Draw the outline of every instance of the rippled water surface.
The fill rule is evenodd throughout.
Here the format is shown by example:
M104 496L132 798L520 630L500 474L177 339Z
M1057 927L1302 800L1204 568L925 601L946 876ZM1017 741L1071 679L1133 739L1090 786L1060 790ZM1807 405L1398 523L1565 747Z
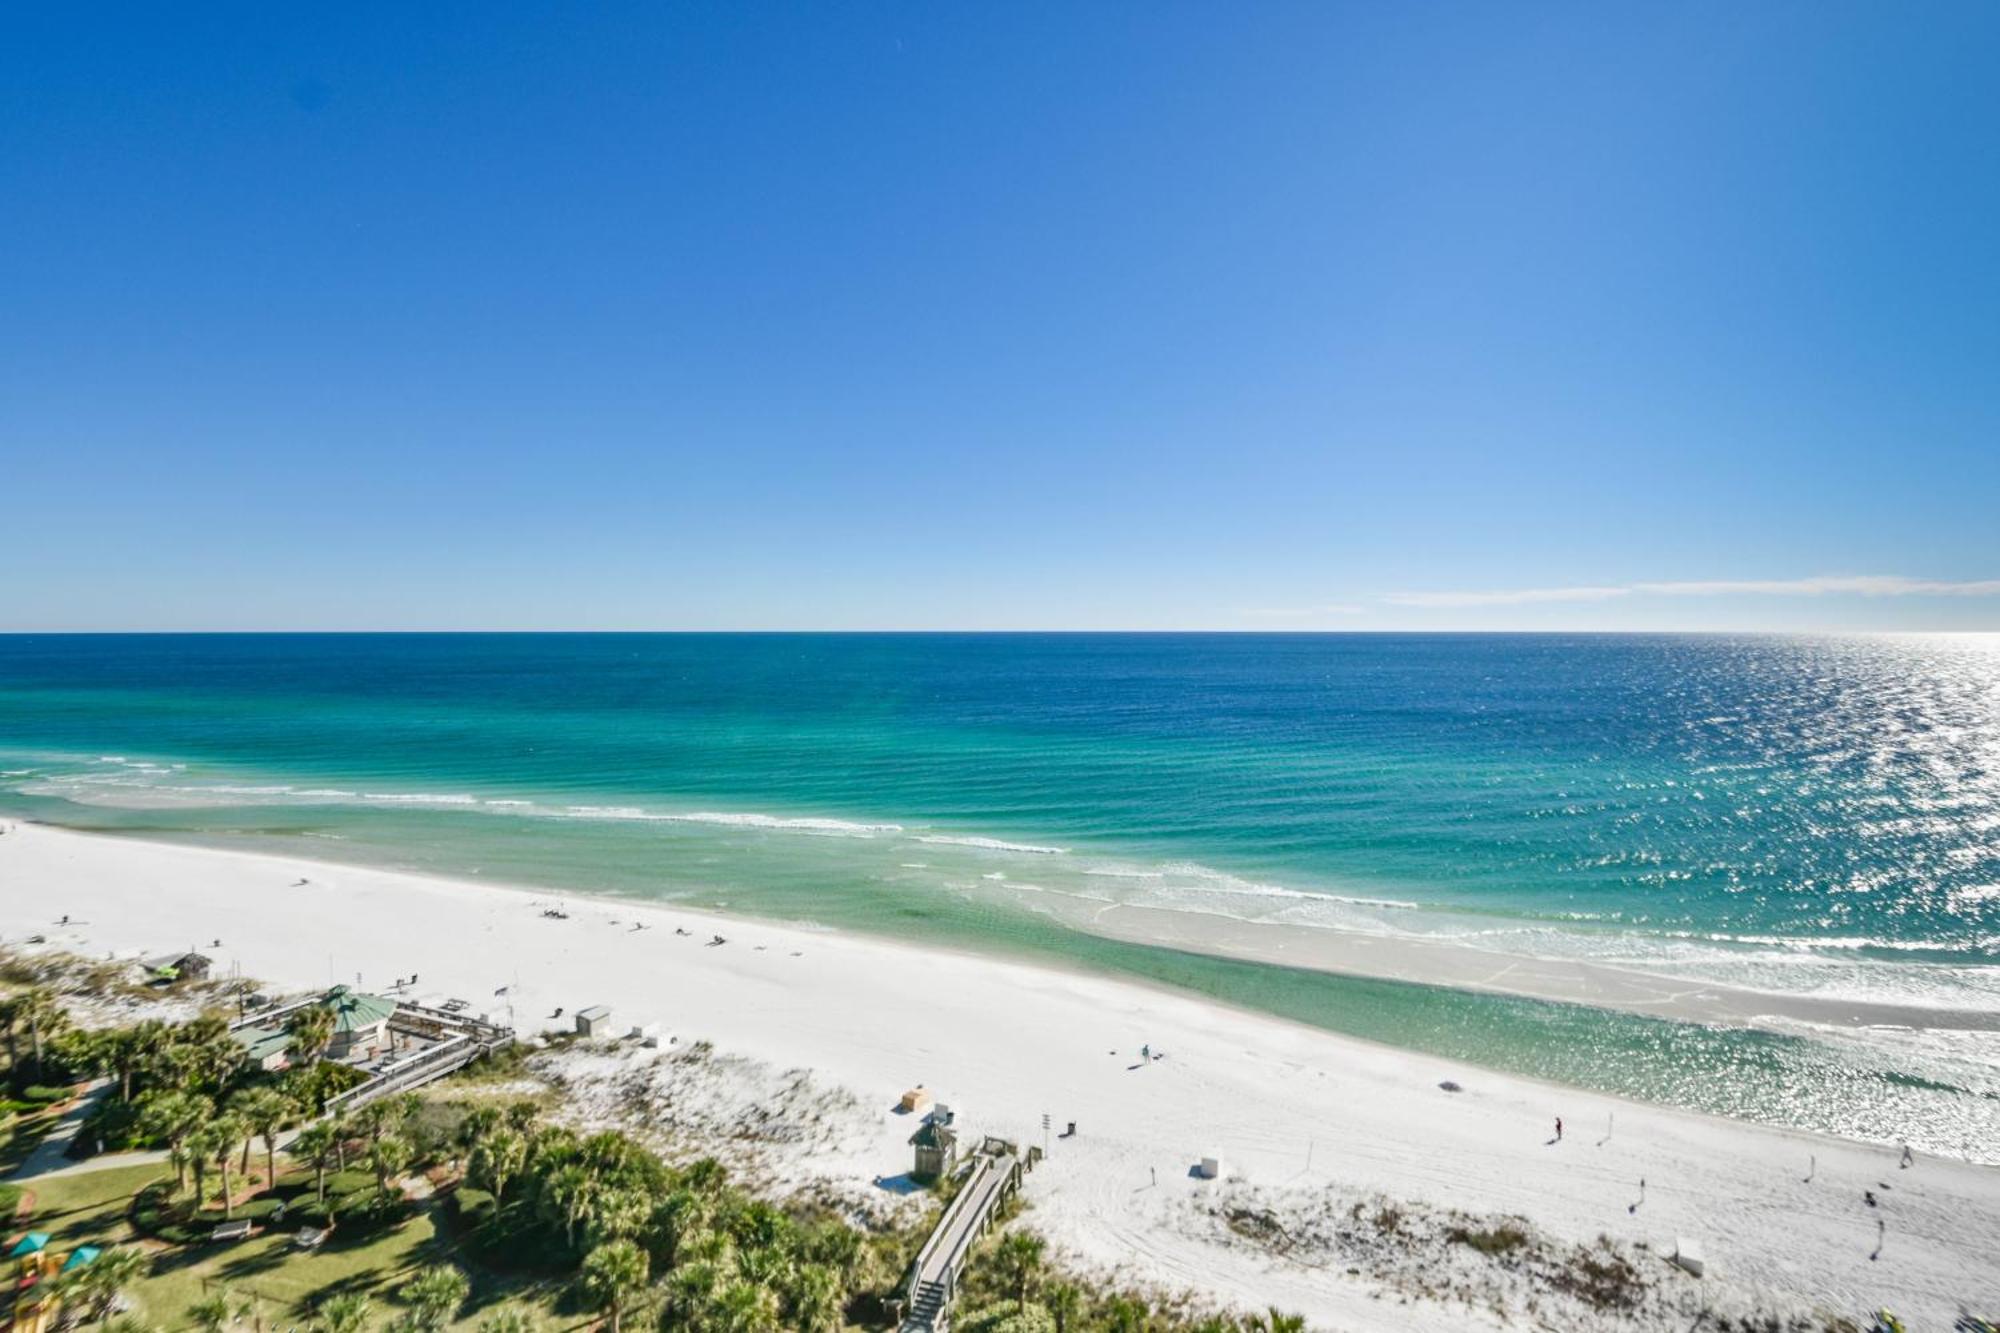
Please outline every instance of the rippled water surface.
M1198 941L1203 922L1452 939L1482 948L1612 961L1755 988L2000 1013L2000 641L1990 637L1746 638L1615 636L292 636L0 636L0 804L13 813L79 826L224 842L694 901L1131 971L1348 1031L1673 1101L1890 1137L1917 1122L1941 1142L1992 1123L1999 1092L1986 1033L1932 1034L1932 1045L1854 1034L1716 1032L1549 1005L1318 976L1106 941L1092 927L1119 904L1164 908Z

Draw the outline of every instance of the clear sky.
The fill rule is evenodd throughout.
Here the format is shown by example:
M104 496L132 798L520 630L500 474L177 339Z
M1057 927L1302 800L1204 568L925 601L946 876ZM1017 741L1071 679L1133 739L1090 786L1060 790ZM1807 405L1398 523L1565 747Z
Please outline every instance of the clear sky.
M259 4L6 7L0 37L0 628L1354 628L1425 627L2000 628L2000 3L1332 4Z

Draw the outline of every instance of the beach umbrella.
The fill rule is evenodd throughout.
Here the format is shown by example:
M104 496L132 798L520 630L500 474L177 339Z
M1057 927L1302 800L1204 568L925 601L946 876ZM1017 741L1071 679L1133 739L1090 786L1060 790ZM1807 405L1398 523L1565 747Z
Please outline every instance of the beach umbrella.
M50 1238L49 1233L29 1232L11 1250L9 1257L19 1258L38 1253L46 1246Z

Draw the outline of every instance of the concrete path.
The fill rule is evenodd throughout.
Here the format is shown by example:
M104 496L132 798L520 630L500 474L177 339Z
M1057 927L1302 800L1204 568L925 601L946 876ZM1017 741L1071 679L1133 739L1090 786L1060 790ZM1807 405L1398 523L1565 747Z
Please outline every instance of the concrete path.
M22 1164L8 1179L14 1183L56 1173L74 1164L66 1155L82 1126L109 1092L112 1085L110 1079L99 1079L87 1085L83 1094L30 1152Z

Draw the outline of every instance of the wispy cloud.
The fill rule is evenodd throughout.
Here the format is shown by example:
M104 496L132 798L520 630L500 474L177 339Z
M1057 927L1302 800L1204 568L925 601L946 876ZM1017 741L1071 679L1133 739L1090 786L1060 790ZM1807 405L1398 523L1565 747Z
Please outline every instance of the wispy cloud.
M1460 608L1534 604L1598 602L1636 596L1691 597L1755 596L1966 597L2000 596L2000 579L1970 580L1933 580L1891 575L1844 575L1772 580L1653 581L1627 584L1496 590L1387 593L1381 600L1392 605L1420 608Z

